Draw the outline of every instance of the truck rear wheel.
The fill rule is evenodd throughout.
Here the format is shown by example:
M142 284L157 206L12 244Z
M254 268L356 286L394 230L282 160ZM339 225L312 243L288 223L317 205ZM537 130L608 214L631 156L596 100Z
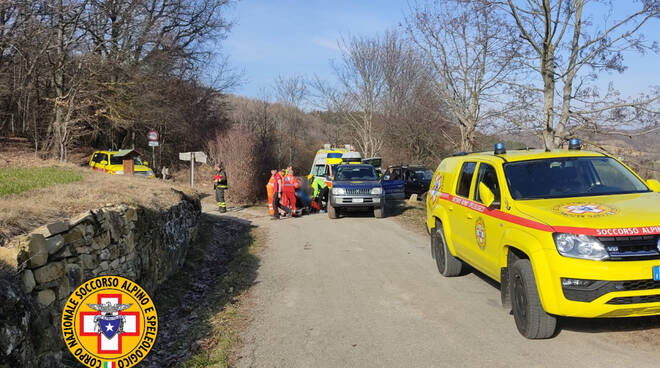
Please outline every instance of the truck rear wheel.
M329 201L327 205L327 209L328 217L331 219L336 219L337 217L337 208L333 206L332 205Z
M511 268L510 283L513 315L519 332L528 339L543 339L551 337L554 333L556 328L556 317L546 313L541 304L531 263L528 259L520 259L515 262Z
M438 270L443 276L448 277L458 276L462 270L463 263L451 254L447 246L443 228L441 224L437 222L431 233L431 238L432 246L435 250L431 252L434 256Z

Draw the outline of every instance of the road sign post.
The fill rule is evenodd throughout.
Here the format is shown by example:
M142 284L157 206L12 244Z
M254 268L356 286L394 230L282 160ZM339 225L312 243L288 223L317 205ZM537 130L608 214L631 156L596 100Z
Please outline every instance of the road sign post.
M150 130L147 134L148 143L152 150L152 158L151 165L155 172L156 167L155 162L155 149L159 144L159 134L158 132L154 130Z
M194 171L195 163L198 162L202 163L206 163L206 155L202 152L183 152L179 154L179 159L185 161L190 161L190 184L191 188L194 188Z

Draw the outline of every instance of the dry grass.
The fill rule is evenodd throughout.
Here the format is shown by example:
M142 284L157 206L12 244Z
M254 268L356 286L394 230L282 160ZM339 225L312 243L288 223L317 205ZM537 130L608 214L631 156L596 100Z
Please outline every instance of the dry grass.
M427 234L426 227L426 212L425 201L415 201L405 200L393 204L390 209L390 214L407 229L423 234Z
M14 168L25 169L49 169L53 168L83 177L81 181L65 184L55 184L42 188L36 188L20 193L11 194L0 197L0 246L10 238L27 232L48 223L72 217L92 209L124 203L141 205L150 208L165 208L180 200L180 194L172 189L185 192L189 195L197 195L187 187L187 181L179 182L163 181L138 177L120 176L94 172L86 165L92 150L83 151L72 153L69 158L74 163L62 163L57 160L50 160L37 157L24 139L0 138L0 169L10 170Z
M82 177L81 181L69 184L59 184L31 190L18 194L8 195L0 198L0 244L9 238L32 230L47 223L71 217L92 209L121 203L136 204L151 208L165 208L180 199L180 194L172 190L172 183L165 183L159 180L134 177L127 177L98 173L71 165L64 166L79 173ZM191 195L195 194L188 189L177 187L175 189L185 191ZM54 161L50 165L58 165Z

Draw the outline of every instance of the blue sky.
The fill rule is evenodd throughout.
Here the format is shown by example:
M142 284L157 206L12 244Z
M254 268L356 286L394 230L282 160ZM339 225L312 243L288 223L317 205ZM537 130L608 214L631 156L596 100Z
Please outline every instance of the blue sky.
M231 92L242 96L264 98L263 90L271 88L277 75L288 76L299 74L309 77L316 75L329 81L333 78L330 60L341 57L336 42L343 35L358 35L375 36L386 30L399 27L408 8L407 0L266 0L240 0L232 6L229 16L236 23L227 39L222 42L222 48L229 56L230 62L235 69L243 71L244 82ZM660 55L648 54L644 56L631 55L625 58L629 70L623 74L603 74L598 83L605 87L610 80L626 95L634 95L647 90L649 85L659 85ZM656 21L644 31L648 39L660 40L660 22ZM628 1L614 2L617 8Z
M261 97L261 89L271 87L277 75L288 76L299 74L311 77L316 74L325 79L329 79L333 76L329 60L340 58L336 40L343 35L377 35L387 29L396 27L403 18L404 11L408 6L406 1L310 0L306 1L278 0L242 0L235 4L230 16L235 20L235 24L228 38L223 43L223 48L229 55L230 61L235 68L244 71L245 82L233 91L237 94L252 97Z

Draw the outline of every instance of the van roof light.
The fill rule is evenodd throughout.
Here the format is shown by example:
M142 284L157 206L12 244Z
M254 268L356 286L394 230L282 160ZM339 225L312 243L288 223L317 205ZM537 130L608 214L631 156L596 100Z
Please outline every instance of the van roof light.
M569 140L569 144L568 149L571 150L581 150L582 147L581 142L578 138L572 138Z
M497 155L501 154L505 154L506 152L505 144L502 142L498 142L500 143L496 143L494 149L494 153Z

